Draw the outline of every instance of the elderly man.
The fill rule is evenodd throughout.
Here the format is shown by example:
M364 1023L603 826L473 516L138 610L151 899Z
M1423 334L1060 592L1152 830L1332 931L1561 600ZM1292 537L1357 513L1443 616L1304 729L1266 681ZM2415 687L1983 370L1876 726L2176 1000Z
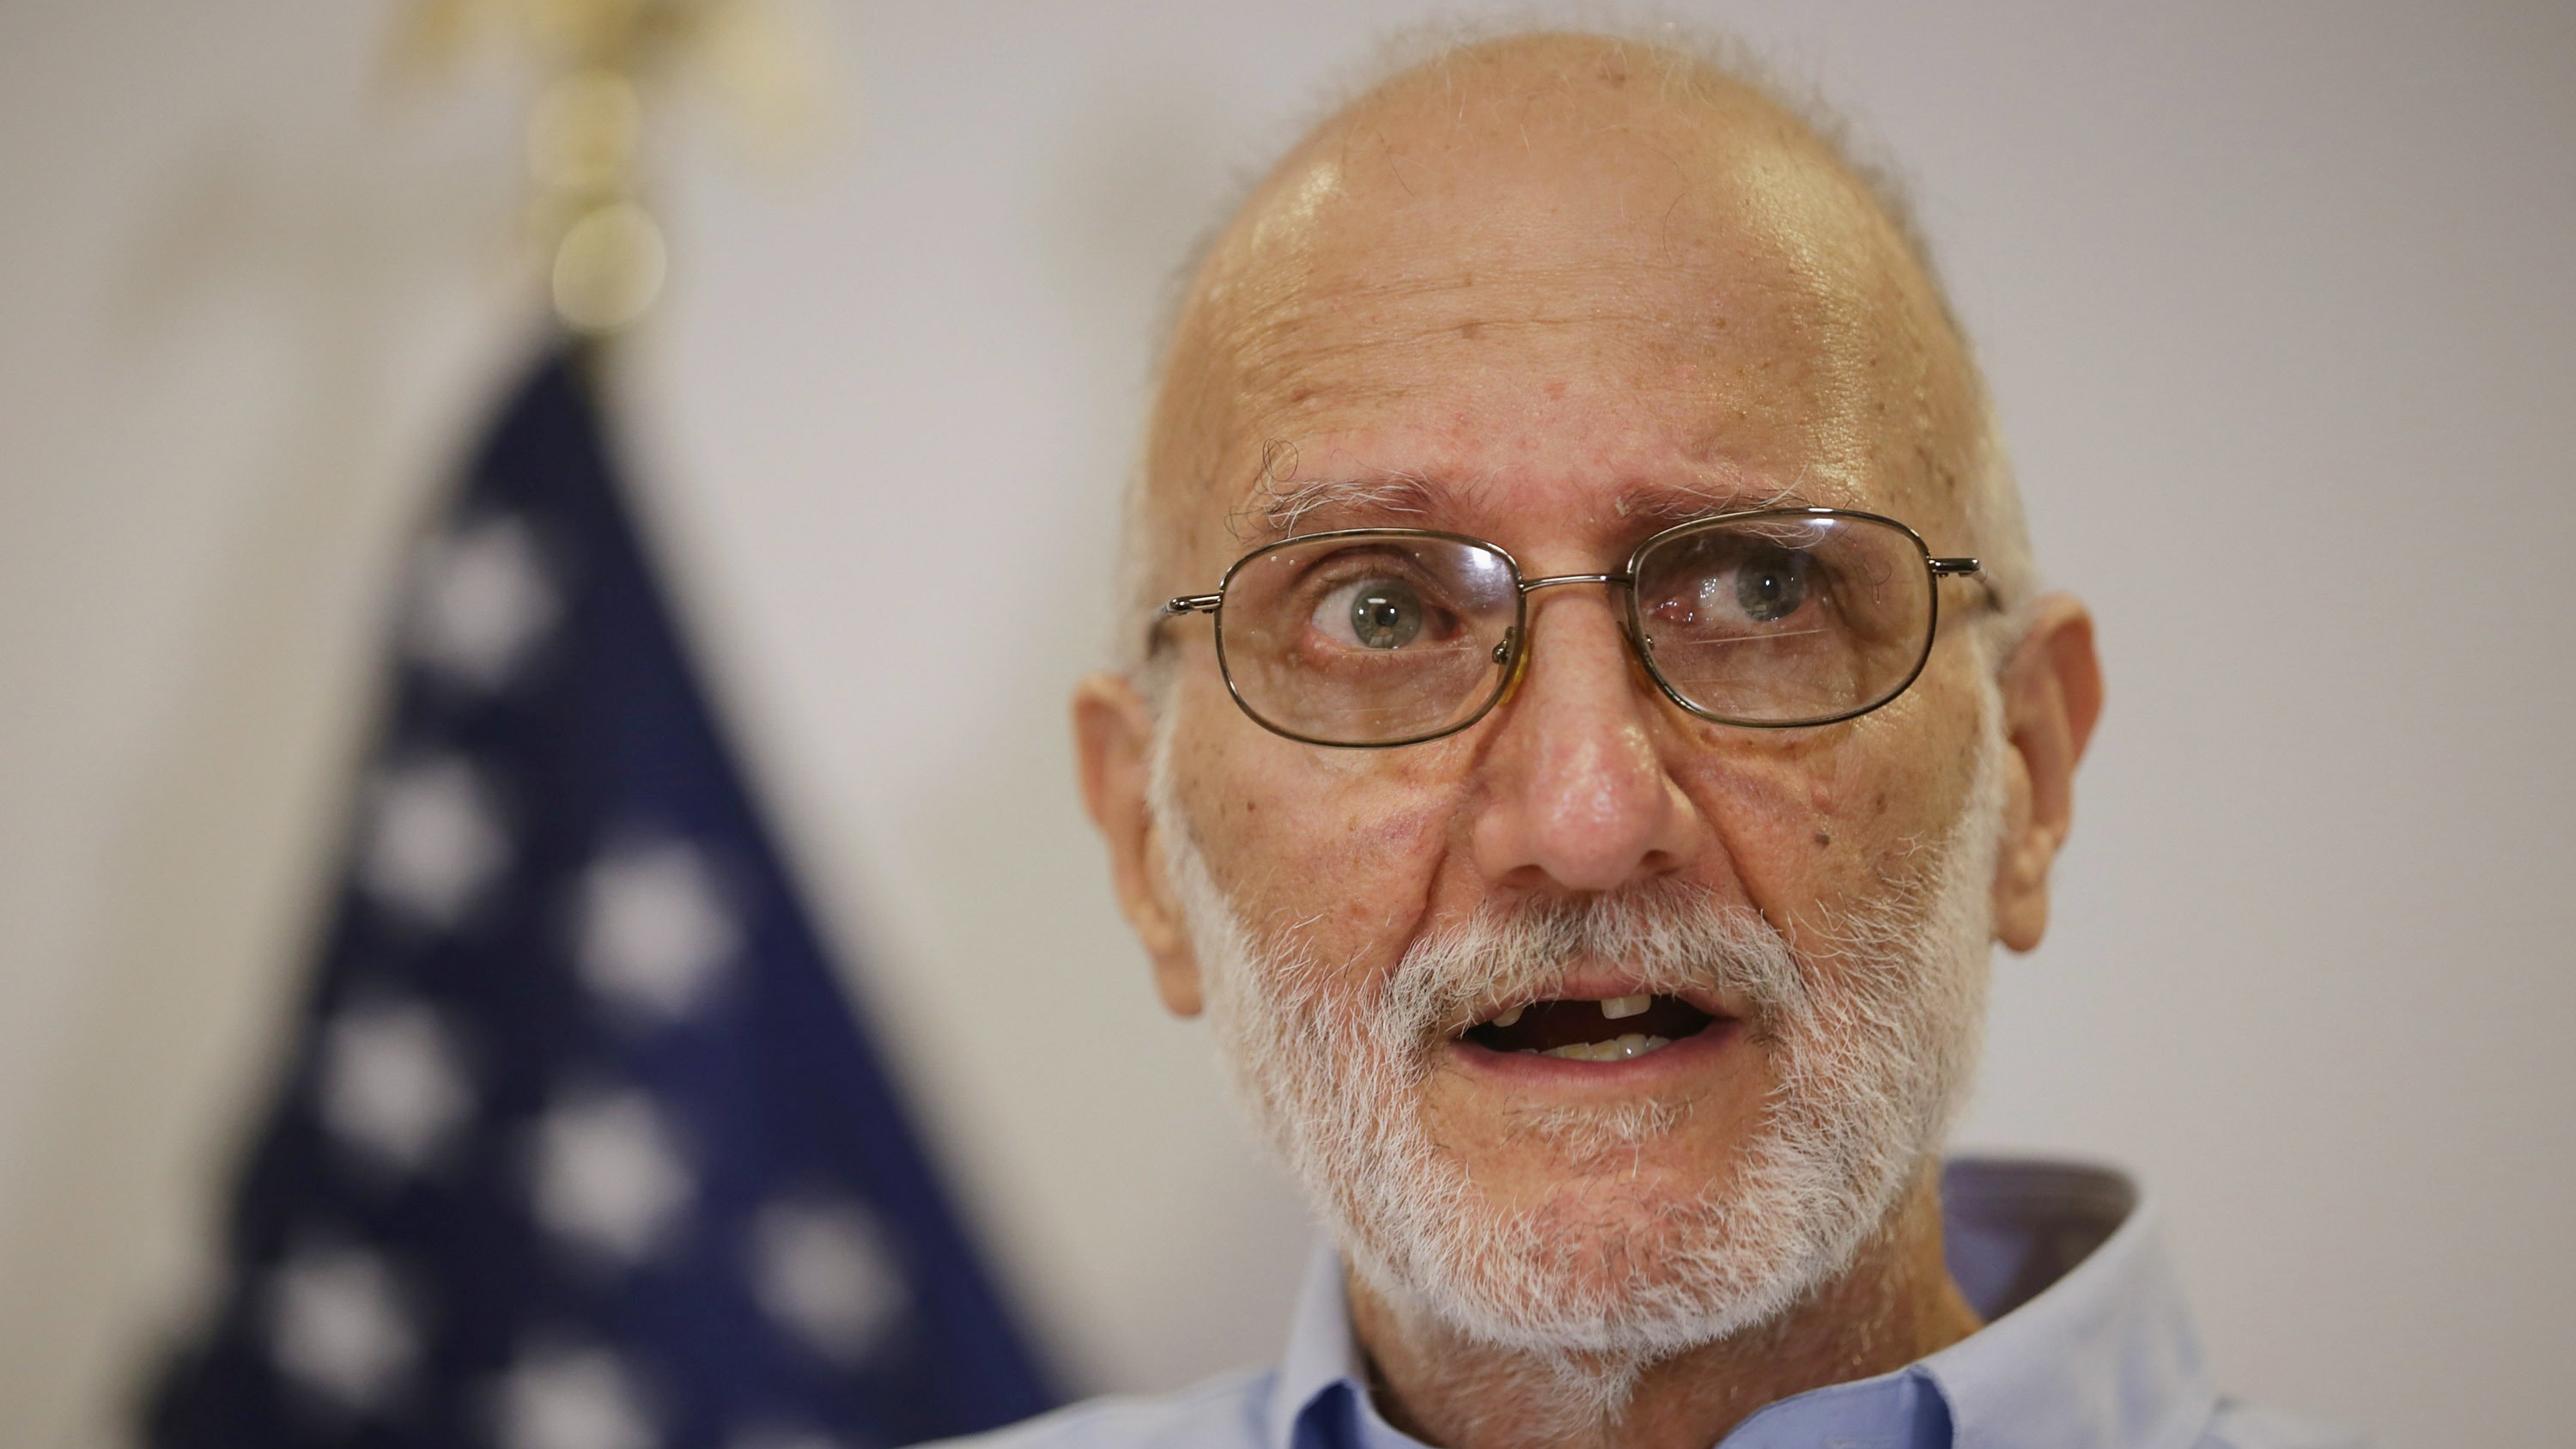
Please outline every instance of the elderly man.
M2321 1442L2313 1432L2214 1397L2147 1218L2115 1175L2063 1167L1939 1164L1939 1147L1970 1081L1991 944L2035 945L2100 689L2088 616L2072 598L2036 592L2018 507L1973 361L1905 219L1814 125L1720 63L1666 45L1544 33L1458 47L1388 79L1326 121L1272 170L1194 274L1171 342L1131 525L1136 657L1082 685L1073 704L1085 793L1166 1005L1210 1017L1251 1104L1331 1226L1279 1367L1160 1401L1086 1405L1005 1435L1008 1445L1508 1446L1545 1444L2264 1445Z

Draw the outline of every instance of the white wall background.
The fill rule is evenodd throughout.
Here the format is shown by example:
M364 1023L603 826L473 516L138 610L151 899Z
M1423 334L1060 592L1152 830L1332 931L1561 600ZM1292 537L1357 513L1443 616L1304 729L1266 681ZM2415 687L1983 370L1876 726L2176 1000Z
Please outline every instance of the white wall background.
M2235 1390L2363 1425L2392 1447L2564 1443L2563 1384L2576 1331L2575 779L2563 745L2575 707L2576 9L2555 1L2123 6L1744 2L1705 5L1836 97L1905 162L2016 441L2044 561L2098 606L2113 685L2048 946L2005 963L1976 1142L2073 1150L2134 1165L2163 1199L2218 1368ZM849 4L819 12L851 86L850 125L806 170L769 177L696 140L668 156L675 292L629 360L625 412L651 525L776 814L988 1236L1081 1386L1159 1388L1273 1352L1304 1216L1235 1126L1202 1032L1158 1016L1074 801L1059 701L1100 644L1114 495L1134 438L1159 283L1234 169L1278 143L1316 85L1416 7L1363 1ZM507 99L390 103L372 78L388 11L341 1L13 0L0 8L0 1445L112 1445L139 1353L201 1291L209 1208L285 1024L376 675L376 632L403 531L525 342L529 298L508 258L515 147Z

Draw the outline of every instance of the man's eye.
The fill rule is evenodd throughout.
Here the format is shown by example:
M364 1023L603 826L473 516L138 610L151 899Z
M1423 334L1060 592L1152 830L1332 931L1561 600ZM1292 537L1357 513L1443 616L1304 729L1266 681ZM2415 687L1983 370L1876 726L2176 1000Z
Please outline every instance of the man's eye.
M1394 650L1414 641L1423 632L1426 607L1415 587L1401 580L1379 578L1356 580L1334 589L1319 603L1313 617L1315 625L1329 637L1373 650Z
M1811 593L1813 555L1802 551L1762 547L1723 559L1704 559L1647 609L1657 621L1678 626L1723 627L1745 623L1774 624L1796 615Z
M1749 619L1764 623L1776 622L1795 613L1806 596L1809 555L1781 550L1764 550L1744 560L1735 571L1733 582L1736 604Z

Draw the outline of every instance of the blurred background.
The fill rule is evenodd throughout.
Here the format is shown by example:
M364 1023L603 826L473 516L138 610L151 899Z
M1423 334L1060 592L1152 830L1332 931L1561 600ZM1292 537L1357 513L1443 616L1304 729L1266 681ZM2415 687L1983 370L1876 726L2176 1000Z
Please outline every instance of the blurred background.
M2000 963L1990 1057L1968 1144L2072 1153L2132 1167L2162 1204L2220 1381L2233 1392L2363 1427L2388 1446L2557 1443L2566 1345L2576 1338L2575 776L2562 749L2575 692L2576 10L2557 0L2119 7L1726 0L1687 11L1738 29L1900 163L2001 403L2046 570L2097 607L2111 688L2047 945ZM1261 163L1386 29L1436 12L1388 1L813 4L788 11L832 103L788 152L737 146L714 102L683 99L655 144L671 281L612 375L613 420L663 572L773 820L964 1206L1071 1388L1158 1390L1275 1354L1310 1226L1225 1099L1205 1032L1157 1010L1071 787L1065 691L1103 651L1115 501L1139 432L1151 322L1171 268L1241 169ZM536 340L544 306L521 248L523 93L500 74L424 90L387 81L387 4L16 0L0 9L0 1396L0 1445L117 1446L145 1355L204 1302L226 1176L275 1087L384 671L384 629L411 532Z

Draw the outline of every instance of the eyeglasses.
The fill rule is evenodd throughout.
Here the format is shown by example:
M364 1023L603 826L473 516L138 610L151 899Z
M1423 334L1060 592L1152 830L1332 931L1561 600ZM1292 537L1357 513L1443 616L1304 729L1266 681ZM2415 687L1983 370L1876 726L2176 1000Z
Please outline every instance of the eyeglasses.
M1599 582L1622 595L1629 644L1663 694L1694 716L1753 729L1823 725L1867 713L1898 697L1923 671L1939 624L1938 579L1982 573L1976 558L1936 558L1912 528L1878 514L1819 508L1778 508L1728 514L1682 524L1641 541L1618 572L1529 578L1499 545L1464 535L1420 529L1361 528L1298 536L1252 551L1228 569L1215 593L1170 598L1155 615L1212 614L1219 665L1235 702L1259 725L1294 740L1335 747L1389 747L1434 740L1472 726L1508 694L1528 662L1527 596L1542 588Z

